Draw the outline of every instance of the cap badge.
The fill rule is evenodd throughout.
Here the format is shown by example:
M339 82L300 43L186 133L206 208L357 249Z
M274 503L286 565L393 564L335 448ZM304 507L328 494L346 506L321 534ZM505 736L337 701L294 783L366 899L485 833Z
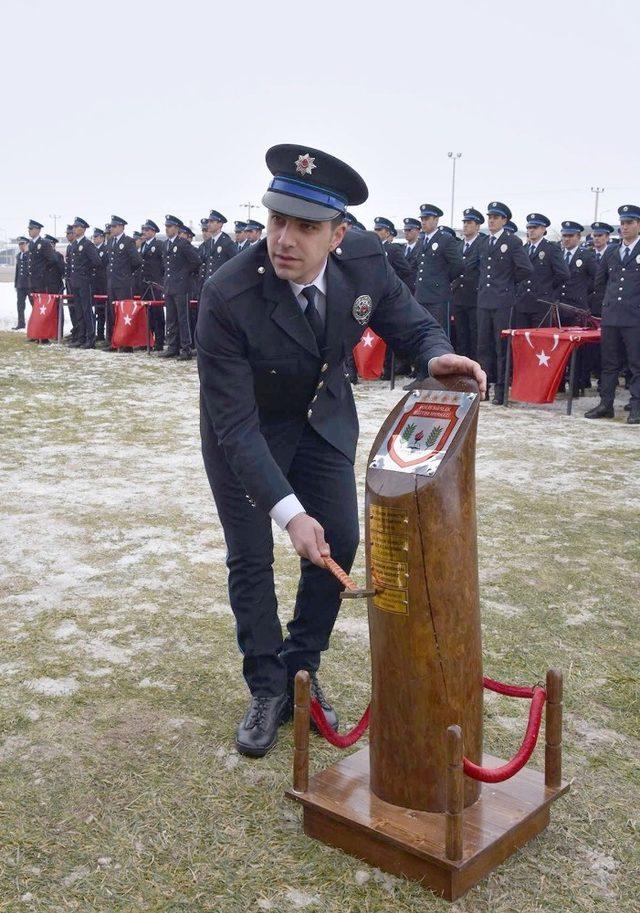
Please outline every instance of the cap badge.
M506 253L508 249L508 245L506 244L502 244L500 248L500 250L502 253Z
M625 212L628 211L629 208L626 204L623 208L624 213Z
M530 221L534 219L535 214L532 213L527 216L527 219Z
M317 166L313 163L315 162L315 157L310 156L309 153L299 154L298 159L294 162L296 169L296 173L303 175L310 175Z
M492 208L496 206L497 205L496 202L492 202L488 205L490 205L490 208Z
M360 295L354 302L352 309L353 318L362 326L366 326L372 311L372 298L368 295Z

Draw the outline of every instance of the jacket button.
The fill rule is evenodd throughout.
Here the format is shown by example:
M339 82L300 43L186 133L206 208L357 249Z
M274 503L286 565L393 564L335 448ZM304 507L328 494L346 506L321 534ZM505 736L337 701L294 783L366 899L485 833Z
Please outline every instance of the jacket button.
M317 389L320 390L324 385L324 381L320 381L317 386Z
M321 372L324 373L328 368L328 363L324 363L321 368Z
M619 301L622 301L622 298L620 297L619 296L617 300Z
M312 409L309 409L307 415L307 416L309 419L312 415Z
M318 399L318 395L317 394L312 398L311 402L313 403L314 402ZM310 412L309 413L310 415Z

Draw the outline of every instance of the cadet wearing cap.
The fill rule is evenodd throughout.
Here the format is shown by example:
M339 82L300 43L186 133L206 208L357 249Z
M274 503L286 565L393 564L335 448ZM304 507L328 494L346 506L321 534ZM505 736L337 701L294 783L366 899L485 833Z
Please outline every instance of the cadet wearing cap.
M66 228L65 233L67 244L64 255L65 263L64 282L67 294L71 295L71 291L69 285L70 259L71 247L75 239L75 230L73 224L68 224ZM68 302L68 306L69 314L72 326L71 334L63 339L66 345L76 340L77 336L76 319L72 297ZM64 308L62 308L62 323L64 326Z
M513 234L517 234L518 230L517 224L511 220L508 220L504 226L505 231Z
M596 268L596 262L593 252L581 246L583 227L580 223L568 220L561 222L561 233L563 250L561 253L563 260L569 271L569 276L560 286L557 297L559 302L584 309L588 309L588 303L594 287ZM569 313L563 316L561 312L561 317L566 325L571 325L573 321Z
M234 221L234 239L239 253L245 246L249 246L246 236L246 221Z
M625 354L630 373L630 410L627 422L631 424L640 424L640 205L626 204L619 207L621 246L610 246L606 251L597 271L596 287L603 292L601 338L602 367L600 383L600 403L584 415L589 418L606 418L614 416L614 401L618 379Z
M611 241L611 235L614 231L614 227L608 223L597 221L590 225L593 241L593 249L597 270ZM604 288L596 288L594 284L594 289L589 299L589 306L591 314L601 317L602 303Z
M54 252L50 243L41 237L42 223L32 219L28 222L28 234L30 238L29 247L30 256L28 261L29 275L29 289L31 293L44 292L54 293L47 285L47 264L54 261Z
M570 278L569 266L564 262L561 250L556 244L552 244L544 237L551 221L544 215L539 213L529 213L527 217L527 235L528 241L525 247L533 267L533 274L517 286L515 304L514 327L527 328L540 326L550 308L549 301L555 301L562 284Z
M52 294L60 294L64 293L64 281L66 268L64 256L56 250L56 246L59 242L58 238L46 233L45 240L51 244L54 254L54 260L47 262L46 273L46 283Z
M106 313L106 347L110 349L115 316L113 302L117 300L127 300L132 298L133 290L133 275L140 266L142 261L140 254L133 239L125 234L124 230L127 222L119 216L112 215L109 225L110 239L108 243L107 284L107 291L108 299Z
M411 267L404 256L401 248L392 241L395 235L395 228L391 220L384 217L376 217L374 221L374 230L381 242L385 253L388 258L391 265L401 280L410 288L413 280L413 272Z
M18 251L16 258L14 282L17 298L17 325L11 329L16 330L25 328L25 312L26 300L29 290L29 239L21 235L18 239Z
M276 743L278 725L291 713L288 691L299 668L311 671L314 692L335 728L338 719L322 693L317 677L321 651L326 650L339 607L340 586L324 568L322 558L330 553L348 572L360 536L353 464L358 433L357 415L343 360L369 325L392 345L408 351L421 374L472 373L483 384L479 365L454 355L440 327L416 302L394 272L377 239L368 233L346 232L344 210L365 201L369 193L363 180L352 168L332 156L313 148L285 144L270 148L265 157L273 178L262 202L269 211L267 238L224 266L205 284L197 328L197 345L201 386L201 430L204 461L226 538L230 596L251 704L237 730L236 746L243 753L261 757ZM283 644L274 589L272 519L287 532L302 562L294 616Z
M160 300L163 296L164 262L164 244L156 239L160 230L159 226L152 220L148 219L141 225L141 231L143 242L140 251L142 259L142 299L148 301ZM154 351L159 352L164 349L165 325L164 306L148 306L149 318L149 328L154 337Z
M99 254L94 244L85 237L86 229L90 226L83 218L76 217L74 224L75 238L68 251L69 279L69 285L73 300L76 319L76 327L77 331L75 340L70 343L70 347L89 349L95 348L95 329L92 305L93 303L91 282L94 271L102 262Z
M484 224L484 216L476 208L468 207L463 211L462 226L463 239L462 248L463 274L451 283L456 335L456 352L473 359L477 358L477 295L479 276L479 256L482 245L486 243L486 236L480 234L480 225Z
M249 246L252 246L260 241L265 227L263 224L255 220L249 219L246 224L245 233L246 231L246 237L249 243Z
M192 275L198 274L201 263L198 251L183 237L179 237L180 228L184 228L183 222L175 215L166 215L165 220L165 231L167 238L165 249L164 295L166 311L166 349L157 356L161 358L169 358L176 357L180 360L189 360L192 356L192 338L189 319L189 305L191 289Z
M209 214L208 228L211 235L206 254L204 274L204 281L211 277L221 265L238 253L238 249L235 243L223 229L226 219L220 212L213 210Z
M103 297L96 301L96 296L107 296L107 248L105 232L102 228L96 227L93 232L92 239L101 262L92 270L91 289L94 300L94 307L96 322L96 341L105 342L105 318L106 302Z
M488 376L495 382L493 403L499 405L503 403L506 342L501 336L501 332L511 326L517 284L531 277L533 270L531 262L516 234L506 230L506 225L513 215L507 205L498 201L492 201L487 208L489 239L479 252L478 319L478 352L480 362Z
M433 204L424 203L420 207L420 215L422 228L424 235L420 248L416 282L416 298L435 318L449 336L450 326L451 282L463 273L463 264L458 240L439 228L438 221L443 214L442 210Z
M403 232L406 243L403 253L406 260L411 270L411 275L410 280L406 283L409 287L412 293L415 294L416 280L421 246L419 240L421 225L420 220L410 217L403 218Z

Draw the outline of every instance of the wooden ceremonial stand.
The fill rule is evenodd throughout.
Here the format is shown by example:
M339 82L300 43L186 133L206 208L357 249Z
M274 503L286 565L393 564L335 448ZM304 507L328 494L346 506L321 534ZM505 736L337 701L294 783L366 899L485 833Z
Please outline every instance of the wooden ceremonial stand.
M547 673L545 774L525 769L503 783L483 785L463 774L463 755L476 764L494 768L505 762L482 752L483 691L475 503L475 444L479 403L476 384L468 378L452 378L443 383L428 379L407 395L388 416L371 449L366 489L366 539L368 603L372 666L370 744L309 779L308 764L310 698L308 673L299 672L296 680L294 784L286 796L302 804L304 833L394 874L413 879L448 900L455 900L549 824L551 803L569 789L561 780L562 676L556 669Z

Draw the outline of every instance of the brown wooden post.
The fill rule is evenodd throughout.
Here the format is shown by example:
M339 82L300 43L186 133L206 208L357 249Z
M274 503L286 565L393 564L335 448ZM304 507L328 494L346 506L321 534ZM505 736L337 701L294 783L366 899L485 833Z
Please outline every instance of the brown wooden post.
M293 787L296 792L306 792L308 788L309 776L309 744L310 722L310 677L308 671L300 670L295 677L294 700L294 752L293 775Z
M549 669L546 678L546 691L547 695L546 704L545 727L545 783L547 787L557 788L561 787L562 771L562 729L563 695L563 678L561 669Z
M457 725L452 725L447 728L447 774L446 797L446 856L448 860L457 861L462 859L463 851L463 839L462 824L464 789L463 756L463 738L461 728Z

